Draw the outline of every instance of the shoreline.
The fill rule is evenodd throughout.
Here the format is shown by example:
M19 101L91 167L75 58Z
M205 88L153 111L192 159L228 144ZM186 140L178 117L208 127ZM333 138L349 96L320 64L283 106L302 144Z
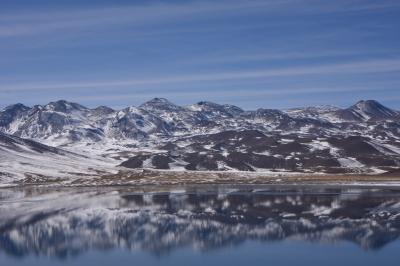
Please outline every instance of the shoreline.
M110 174L95 176L80 176L73 178L62 178L46 177L28 178L11 183L0 184L0 189L14 187L101 187L119 187L123 186L132 187L157 186L218 185L281 185L300 186L304 185L331 186L370 186L400 187L400 174L396 172L381 174L341 174L301 173L284 173L280 172L274 173L246 172L228 172L206 171L173 171L141 169L139 170L121 170L115 174Z

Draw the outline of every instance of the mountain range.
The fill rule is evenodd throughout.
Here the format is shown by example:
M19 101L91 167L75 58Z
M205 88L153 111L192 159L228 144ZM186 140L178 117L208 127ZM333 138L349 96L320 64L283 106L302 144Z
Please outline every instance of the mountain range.
M332 106L320 106L280 110L263 108L247 111L233 105L203 101L187 106L180 106L162 98L155 98L138 106L117 110L104 106L89 108L79 104L61 100L31 107L20 104L11 105L0 111L0 178L2 182L18 179L71 175L76 176L97 176L103 173L114 173L126 168L198 171L246 171L268 173L297 173L374 174L396 171L400 168L400 112L389 108L373 100L360 101L346 109Z

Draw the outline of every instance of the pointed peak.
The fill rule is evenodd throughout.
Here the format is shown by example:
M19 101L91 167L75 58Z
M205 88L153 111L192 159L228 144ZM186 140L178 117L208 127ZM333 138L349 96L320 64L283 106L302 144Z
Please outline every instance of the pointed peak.
M45 109L50 110L61 112L67 112L75 110L84 110L88 109L86 107L76 103L65 101L67 100L60 100L53 102L51 102L44 106Z
M378 102L379 101L373 100L362 100L358 101L355 105L356 106L374 106L383 105Z
M177 105L164 98L154 98L140 105L139 107L146 110L153 110L157 109L164 110L179 110L183 108Z
M377 101L375 100L362 100L360 101L359 101L354 105L348 108L348 110L349 110L356 113L365 120L374 119L383 119L392 117L398 114L397 113L397 112L383 105Z
M167 104L171 104L171 102L165 98L161 98L155 97L157 98L154 98L144 103L146 104L153 103L157 103L158 105L158 103L162 104L160 103Z
M350 107L350 108L354 109L367 110L380 109L382 108L389 109L377 101L375 100L361 100L357 102L357 103Z

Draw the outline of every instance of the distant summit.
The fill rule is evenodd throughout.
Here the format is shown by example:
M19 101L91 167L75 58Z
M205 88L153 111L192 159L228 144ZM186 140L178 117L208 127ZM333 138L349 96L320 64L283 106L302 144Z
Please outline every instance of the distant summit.
M389 119L395 117L399 113L389 108L384 106L378 102L374 100L361 100L354 105L349 108L349 110L355 114L357 116L364 120L368 120L373 119L371 120Z
M181 107L177 105L174 104L168 100L164 98L154 98L140 105L139 107L145 109L150 109L169 110L174 110L181 109Z
M46 110L49 110L66 113L74 111L78 111L87 110L87 108L79 104L66 101L67 100L59 100L55 102L50 102L50 103L44 106L45 111Z

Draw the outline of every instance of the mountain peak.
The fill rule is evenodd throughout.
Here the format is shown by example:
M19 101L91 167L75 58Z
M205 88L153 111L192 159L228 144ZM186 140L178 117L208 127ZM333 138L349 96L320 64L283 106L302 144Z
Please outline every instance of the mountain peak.
M156 97L151 100L155 101L164 102L170 102L165 98L160 98Z
M76 110L86 110L87 108L79 104L71 102L69 102L65 100L59 100L55 102L51 102L44 106L45 109L55 111L67 113L68 112Z
M158 110L165 110L174 111L183 109L183 108L175 104L164 98L154 98L140 105L139 107L145 110L153 110L151 111Z
M361 100L357 102L354 106L355 106L362 108L369 107L384 106L377 101L375 100Z
M371 119L382 119L389 118L393 117L397 115L397 112L383 105L377 101L375 100L363 100L359 101L354 105L349 108L349 110L363 118L368 120Z
M160 98L156 97L144 103L145 104L173 104L170 101L165 98Z

